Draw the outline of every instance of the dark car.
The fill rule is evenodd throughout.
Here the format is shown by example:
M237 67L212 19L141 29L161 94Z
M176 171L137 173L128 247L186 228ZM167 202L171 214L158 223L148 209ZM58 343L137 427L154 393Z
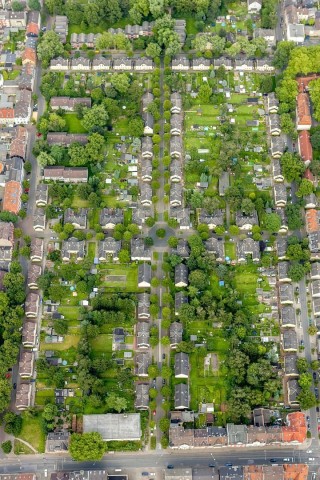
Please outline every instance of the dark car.
M163 379L162 382L163 385L167 384L166 383L166 379Z
M17 385L15 382L13 385L13 389L16 389Z
M149 472L142 472L142 476L149 476Z
M272 463L276 463L277 461L277 459L273 458L271 458L270 461Z
M166 354L164 352L162 355L162 359L165 359L166 358Z
M171 464L167 466L167 469L173 469L174 467L174 465L171 465Z
M214 468L215 466L215 464L211 463L207 466Z
M225 466L230 467L234 466L233 465L233 464L228 462L228 463L225 464Z

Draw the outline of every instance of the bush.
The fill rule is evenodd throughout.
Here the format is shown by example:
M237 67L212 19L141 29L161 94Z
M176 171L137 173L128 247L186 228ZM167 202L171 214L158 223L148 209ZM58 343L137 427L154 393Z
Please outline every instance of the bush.
M150 446L151 450L155 450L156 448L156 437L154 436L151 437Z
M1 445L1 447L3 451L5 454L9 454L12 450L12 442L10 440L3 442Z
M166 230L162 228L156 230L156 235L160 238L164 238L166 235Z

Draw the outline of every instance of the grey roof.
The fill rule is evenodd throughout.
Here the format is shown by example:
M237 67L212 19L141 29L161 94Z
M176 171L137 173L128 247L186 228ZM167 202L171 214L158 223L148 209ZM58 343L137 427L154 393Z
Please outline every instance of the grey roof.
M189 208L185 208L181 206L171 206L170 209L170 218L173 218L177 220L179 224L180 228L187 227L189 227L191 222L190 217L190 210Z
M144 384L138 383L137 385L136 383L135 400L135 408L138 409L147 409L149 406L149 384Z
M274 155L281 155L284 151L285 146L282 138L278 136L276 137L272 136L271 139L271 154Z
M219 479L222 480L243 480L243 467L241 466L234 466L230 467L224 466L219 468L219 475L220 475Z
M152 171L153 169L151 160L145 159L144 159L141 164L141 175L142 179L145 178L152 179Z
M173 177L177 177L180 179L181 179L183 174L181 161L177 159L173 159L170 165L170 176Z
M83 415L83 433L96 432L100 433L104 440L140 440L141 434L140 414L133 413L115 414L107 413L109 414L95 414Z
M174 359L174 363L175 377L179 377L183 376L184 377L188 377L189 375L189 371L190 367L189 362L189 355L185 353L181 352L177 353L176 352Z
M278 236L276 243L278 257L281 258L285 256L286 255L287 245L287 238L285 237Z
M132 222L138 225L138 226L142 226L147 218L148 218L152 217L152 213L150 207L139 207L132 210Z
M230 180L229 173L227 172L223 172L219 177L219 194L220 196L224 196L227 189L229 188L230 184Z
M136 374L139 376L147 376L148 374L148 368L151 363L151 358L149 353L137 353L135 357L136 369Z
M174 249L172 249L172 253L177 255L183 258L189 258L190 254L190 249L187 240L181 238L179 239L178 240L178 244L176 248Z
M69 64L69 60L62 57L58 57L56 58L51 60L50 62L50 66L66 66L66 68Z
M29 292L26 298L25 303L25 312L27 316L31 315L32 313L35 317L37 315L39 306L39 302L40 298L38 294L36 293Z
M170 204L173 205L180 205L182 204L183 196L183 188L181 184L177 183L172 183L170 187Z
M145 282L150 284L151 280L151 268L150 264L143 262L145 263L140 264L138 268L138 283Z
M143 112L142 114L142 118L144 122L145 126L151 129L153 129L154 123L154 118L152 114L148 112Z
M320 280L313 280L311 283L311 287L312 297L319 297L320 295Z
M242 212L241 211L237 211L235 217L236 221L236 225L241 228L245 226L246 225L251 225L251 226L260 224L259 223L258 216L256 210L254 210L254 212L250 215L246 215Z
M188 297L187 293L183 292L178 292L176 293L175 294L175 313L178 314L181 307L183 305L187 303L188 303Z
M68 451L69 442L70 436L70 432L66 431L58 431L54 432L49 432L47 436L46 443L46 452L51 453L64 452Z
M281 308L280 312L281 318L281 325L284 327L292 326L292 325L296 326L296 322L295 309L291 306L286 306L282 308Z
M312 262L311 265L311 278L315 278L318 277L320 278L320 262Z
M204 209L200 209L199 218L199 223L204 224L218 226L222 226L224 223L224 212L221 208L216 210L211 214L210 214Z
M282 183L275 183L274 186L274 195L275 203L278 204L286 204L287 202L287 193L285 185Z
M36 191L36 203L45 203L46 205L48 198L48 185L43 183L39 183L37 186Z
M271 132L275 130L280 130L280 117L277 113L274 113L270 114L268 118L269 118L269 123Z
M279 293L280 303L293 303L294 299L293 286L290 284L280 284L279 287Z
M244 261L248 255L251 255L253 261L259 261L260 259L260 249L259 242L257 241L252 240L254 239L248 237L241 241L237 241L237 253L238 261Z
M285 211L285 209L280 207L276 207L275 209L275 213L279 215L281 221L280 230L283 228L288 228L287 223L288 223L287 218Z
M183 127L183 115L180 113L174 113L171 115L170 122L171 129L176 129L181 131Z
M313 232L308 235L309 241L309 248L312 254L313 253L318 253L320 250L320 233L318 230L317 232Z
M74 237L72 237L67 240L63 241L61 251L62 258L67 259L71 259L71 256L74 255L79 259L79 258L83 259L85 255L85 242L86 241L82 240L81 241Z
M318 205L318 203L316 195L313 193L311 193L311 194L304 197L305 202L306 206L305 208L307 208L308 205L312 205L310 206L314 207L312 206L317 207Z
M170 140L170 155L174 156L175 155L181 155L182 151L182 141L181 137L177 136L172 136Z
M27 282L28 286L37 284L37 281L42 272L42 269L40 265L34 264L30 264L28 270Z
M150 203L152 200L152 190L151 186L147 183L142 183L140 187L140 200L142 204L148 202L146 203Z
M114 58L113 63L114 68L120 67L119 68L123 67L123 66L132 68L132 60L131 58L123 57L117 57L119 58Z
M188 268L185 264L181 263L175 267L175 283L176 285L180 283L188 284Z
M188 409L189 407L190 402L188 385L184 384L178 384L174 386L176 387L175 388L174 405L176 409Z
M79 66L90 67L90 59L83 57L80 57L76 58L72 58L71 61L71 67Z
M293 404L298 403L297 398L301 390L297 379L289 379L287 382L288 400L289 404Z
M224 240L219 240L214 237L210 237L205 243L206 250L210 253L214 254L217 261L223 261L225 258Z
M199 58L194 58L192 59L192 63L193 67L202 66L209 68L211 64L211 60L206 58L201 57Z
M151 137L147 136L142 138L141 151L142 155L147 153L149 152L152 156L153 152L153 143Z
M138 318L149 318L150 316L150 295L147 293L142 293L137 295L138 304L137 307L137 314Z
M76 210L69 208L67 208L64 213L64 223L68 223L72 224L75 228L81 228L85 229L87 225L87 219L88 209L82 208L76 211Z
M276 96L274 92L272 92L268 94L268 109L269 111L273 109L278 109L279 105L279 101Z
M227 429L228 441L229 445L244 444L248 443L247 442L247 426L245 425L236 425L232 423L228 423L230 424L227 424Z
M118 258L118 254L121 249L121 240L117 241L112 237L106 237L103 241L99 241L98 248L98 253L99 259L103 258L105 260L108 255L112 255L114 258Z
M83 98L77 97L77 98L62 96L60 96L55 97L51 97L50 102L51 109L52 108L58 108L74 110L77 105L83 105L84 107L91 108L91 98L87 97L81 97Z
M219 57L221 58L214 59L214 65L216 68L219 67L223 66L228 67L232 67L232 60L229 59L225 57Z
M33 218L33 223L35 228L39 227L44 229L45 227L46 221L46 217L45 210L40 208L36 208L34 211Z
M124 214L122 209L114 208L105 208L101 210L100 215L100 225L102 226L113 225L122 224L124 220Z
M148 322L139 321L136 325L136 335L137 347L144 346L149 346L150 330L150 325Z
M138 237L136 238L132 238L131 241L131 259L134 260L147 260L145 261L151 260L152 257L151 248L146 246L145 242L143 237Z
M245 58L241 58L235 59L235 66L238 67L245 66L249 66L253 68L254 64L253 60L247 59L249 58L243 57Z
M93 59L92 64L93 67L102 66L109 67L110 69L111 65L111 59L108 59L102 56L98 56Z
M48 133L47 137L47 141L49 145L56 145L56 144L65 146L69 146L73 143L79 143L82 145L84 145L88 143L88 135L86 134L70 134L63 132L55 132L51 133Z
M315 316L319 316L320 312L320 298L312 298L312 306L313 312Z
M283 349L286 350L297 350L298 343L297 338L297 334L295 330L296 329L291 328L283 331L282 336Z
M170 340L170 344L173 345L180 343L182 340L183 329L183 325L181 323L177 322L173 322L170 326L169 331Z
M172 60L172 65L173 67L177 67L181 65L189 68L190 66L190 62L187 56L183 55L176 55Z
M149 104L153 102L154 98L154 96L151 92L147 92L145 93L144 93L141 99L142 103L142 107L144 111L145 110L148 108Z
M281 166L281 165L278 159L274 159L273 162L273 177L275 178L280 176L283 177Z
M24 321L22 333L22 343L28 345L35 345L36 341L36 337L37 327L36 323L29 321Z
M177 92L173 92L175 93L172 93L170 99L172 104L171 111L181 111L182 107L182 101L181 94Z
M165 480L193 480L193 473L192 468L184 468L180 467L182 468L175 468L165 472Z
M35 256L38 257L42 258L43 254L43 251L44 243L43 239L37 238L33 238L31 244L31 258Z
M278 264L278 276L280 281L283 280L287 279L289 278L288 274L289 266L290 266L289 262L285 261L280 261Z

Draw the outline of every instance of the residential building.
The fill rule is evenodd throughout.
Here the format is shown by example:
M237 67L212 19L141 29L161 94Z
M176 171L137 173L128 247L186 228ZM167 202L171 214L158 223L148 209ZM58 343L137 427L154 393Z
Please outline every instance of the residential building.
M189 393L189 389L188 385L184 384L176 384L175 387L174 401L175 409L177 410L184 409L182 410L189 409L190 402Z
M241 211L237 211L236 214L235 218L236 220L236 224L241 230L246 231L251 231L253 226L255 225L259 225L259 222L257 212L254 210L252 214L248 215L246 215Z
M317 207L318 205L318 203L316 195L313 193L311 193L311 194L305 197L304 196L305 204L305 209L313 209Z
M273 65L271 60L267 58L263 58L265 59L257 59L255 62L256 70L260 72L266 72L271 73L269 72L274 72L275 68Z
M172 136L170 140L170 156L173 158L181 158L182 154L182 142L181 137L177 136Z
M193 475L193 469L191 468L175 468L173 469L165 472L165 480L194 480Z
M297 323L296 320L295 309L291 306L284 306L284 307L280 309L281 322L281 326L287 328L295 328Z
M73 257L76 261L80 261L84 259L85 255L85 241L83 240L78 240L76 237L72 237L67 240L63 241L61 251L62 261L66 262L70 261Z
M239 263L244 263L248 260L247 259L249 255L251 257L253 262L256 263L260 261L260 250L259 243L258 241L254 241L252 238L248 237L243 240L238 241L236 249L237 251L237 259Z
M306 227L307 232L308 234L318 232L320 227L319 218L319 211L315 209L307 209L305 213Z
M150 113L146 111L142 113L142 118L144 122L144 135L153 135L154 119L153 115Z
M312 262L311 265L311 271L310 276L311 280L319 280L320 278L320 262Z
M36 65L36 61L37 59L36 54L36 50L32 48L28 47L26 47L23 52L22 55L22 65L25 65L29 63L33 65Z
M65 111L74 111L77 106L81 105L86 108L91 108L91 98L89 97L78 97L74 98L70 97L51 97L50 102L50 106L52 110L56 110L61 109Z
M137 353L135 356L136 371L136 375L140 377L148 377L148 367L150 366L151 362L151 358L149 353Z
M37 340L37 326L35 322L25 320L23 325L22 334L22 343L24 347L28 348L32 348L36 346Z
M144 183L141 184L140 189L140 201L143 206L151 206L152 204L152 189L149 183L144 182Z
M188 268L185 264L181 263L182 264L176 265L175 270L175 286L178 287L187 287L188 285Z
M171 107L171 113L173 114L178 113L176 114L181 113L182 109L182 101L181 94L177 92L173 92L175 93L172 93L170 98L172 106Z
M297 23L291 24L290 22L287 26L287 32L286 30L287 36L287 40L290 41L294 42L298 44L302 44L304 42L305 38L305 26L302 24Z
M72 58L71 61L71 70L82 71L89 71L91 68L91 63L89 59L84 57L80 57L76 58Z
M313 159L313 152L311 143L310 139L310 135L308 131L307 130L303 130L299 132L298 139L298 145L299 153L306 166L309 166Z
M138 319L143 320L148 320L150 317L150 295L147 293L142 293L137 295L138 304L137 307L137 315Z
M232 60L224 57L219 57L221 58L214 59L214 68L217 69L221 67L224 67L226 71L234 69L233 68L233 65Z
M170 218L172 218L176 220L178 224L180 230L189 230L192 225L191 223L190 216L190 210L189 208L185 208L181 206L170 207Z
M144 71L149 71L153 70L154 66L153 62L151 58L144 57L143 59L142 57L140 58L135 59L134 64L134 69L137 71L141 71L146 72Z
M235 70L238 71L253 71L254 69L254 61L246 58L241 58L239 59L235 59Z
M30 383L20 383L17 388L16 393L16 398L15 405L16 409L21 411L24 410L28 409L31 405L32 388L32 384Z
M147 136L148 137L143 137L142 140L141 152L142 158L147 158L152 159L153 155L153 143L151 138Z
M179 159L173 159L171 162L169 169L170 169L170 181L173 182L181 182L183 174L182 169L182 165Z
M293 352L297 352L298 347L297 334L295 330L296 329L290 328L284 330L281 335L282 339L282 346L284 351L292 353Z
M177 322L172 322L169 328L170 346L172 349L176 348L178 344L182 341L183 330L183 326L181 323Z
M298 377L297 360L297 355L295 354L288 354L290 355L285 355L284 360L284 371L286 376L294 376Z
M309 97L307 93L300 92L297 96L296 103L297 101L296 114L296 127L298 131L305 130L310 130L312 123L310 108Z
M121 240L117 241L112 237L105 237L105 239L101 241L99 241L98 248L98 255L99 261L108 261L111 256L113 261L118 261L119 259L119 252L121 249Z
M36 188L36 196L35 200L37 208L38 207L44 207L47 205L48 201L48 185L43 183L39 183Z
M83 415L83 433L97 432L100 433L104 441L139 441L142 433L141 430L140 414L134 413L117 414L109 413L107 414L93 414Z
M145 243L144 238L140 237L136 238L132 238L131 241L131 260L134 261L151 261L152 259L152 255L151 248L145 245Z
M274 92L270 93L269 92L267 99L267 106L269 114L273 113L277 113L279 109L279 101L276 96Z
M301 391L299 384L297 379L289 379L286 384L287 395L288 403L290 406L295 407L299 406L299 404L298 397Z
M282 183L275 183L273 188L275 205L278 207L285 207L287 203L287 193L285 185Z
M70 37L70 43L73 48L80 48L84 46L85 45L90 48L94 48L95 44L96 41L99 35L100 34L87 33L89 34L82 33L76 34L78 33L72 33ZM99 59L101 58L100 56Z
M320 296L320 280L313 280L311 283L311 294L313 298L319 298Z
M236 425L232 423L228 423L227 426L228 445L243 445L247 444L247 426L245 425Z
M273 158L280 158L282 155L284 151L284 142L282 138L283 137L273 136L271 138L271 154Z
M211 65L211 60L206 58L200 57L202 58L193 58L192 61L192 70L197 71L207 71L210 69Z
M100 215L100 224L103 229L106 230L114 229L114 227L118 224L123 224L124 220L124 217L123 210L118 208L112 209L114 208L105 208L101 210Z
M43 239L37 238L32 238L31 245L31 251L30 258L32 262L41 262L43 258L43 253L44 243Z
M5 183L3 199L3 210L8 211L15 214L18 214L21 208L21 202L22 186L20 181L10 180Z
M290 265L289 262L285 261L279 261L278 266L278 281L281 283L291 283L291 278L290 278L288 273Z
M276 44L276 34L274 29L259 28L255 28L253 33L253 37L256 38L264 38L266 41L268 46L275 46Z
M47 434L46 445L45 449L46 453L54 453L67 452L69 447L70 433L71 432L65 431L53 431L55 432L50 432ZM57 476L59 475L58 473Z
M63 15L56 15L54 19L54 30L59 36L62 44L66 43L68 32L68 17Z
M86 183L88 180L88 169L85 167L70 167L54 166L44 167L44 173L43 178L46 180L58 181L66 183Z
M147 182L151 182L152 180L152 169L153 171L152 163L150 159L144 159L144 160L141 165L141 177L142 181Z
M286 237L281 237L280 235L277 239L276 244L277 253L279 260L283 260L286 259L287 241Z
M111 60L101 56L97 56L99 57L95 57L92 62L92 70L97 71L105 71L110 70L112 66L112 62Z
M183 188L181 184L177 183L172 183L170 187L170 198L169 200L170 206L174 207L175 206L181 206L183 201Z
M46 224L46 217L45 210L40 208L36 208L33 215L33 227L36 232L42 232L45 230Z
M186 55L178 55L172 58L172 70L175 71L185 71L190 69L190 62Z
M150 324L147 322L138 321L136 325L136 345L138 349L148 349L150 346Z
M69 59L66 59L62 57L58 57L56 58L51 60L50 63L50 70L62 71L66 71L69 70Z
M173 248L171 251L171 253L181 257L182 258L186 259L189 258L190 254L190 249L187 240L183 239L184 238L179 238L178 240L177 247Z
M271 135L280 135L281 131L280 124L280 116L276 113L272 114L270 114L268 118L269 122L269 131Z
M170 120L170 128L171 126L170 133L172 135L181 135L181 134L183 130L183 115L180 113L174 113L176 114L172 114Z
M69 208L67 208L64 213L64 223L67 224L72 224L75 229L86 229L87 227L87 219L88 209L82 208L81 208L77 210Z
M284 176L282 173L282 171L280 163L278 159L274 159L272 163L273 177L274 181L278 183L280 183L284 182Z
M154 100L154 95L150 92L148 91L144 93L141 99L142 105L142 111L145 112L147 111L148 107Z
M25 29L27 25L27 12L25 11L17 11L19 12L10 11L9 13L10 27L13 28L21 29Z
M216 210L211 214L209 214L205 209L201 209L199 213L198 220L200 224L204 224L208 225L209 229L212 230L216 228L217 226L221 226L224 225L224 212L221 208Z
M24 161L25 160L27 143L28 136L27 129L20 125L14 129L14 135L12 141L10 145L10 152L9 154L11 158L15 157L19 157L20 158Z
M189 355L183 352L180 352L175 354L174 358L174 362L175 378L185 378L185 379L189 378L189 372L190 368L189 359Z
M48 133L47 137L47 141L50 146L55 145L60 145L65 147L69 147L72 143L79 143L82 145L84 145L88 143L88 135L86 134L70 134L63 132L55 132L51 133ZM65 167L60 167L58 168L62 169Z
M19 377L23 379L27 379L33 376L34 370L34 353L31 351L22 351L20 356L19 365L18 369Z
M206 250L214 255L217 262L223 262L225 259L225 254L224 241L214 237L210 237L205 243Z
M145 263L140 264L138 268L138 287L141 288L150 288L151 284L151 277L152 277L150 264L143 262Z
M37 293L30 292L27 296L25 302L25 313L26 317L31 318L35 318L38 316L40 299L39 295Z
M283 305L291 305L294 303L294 299L293 286L290 284L280 284L279 287L279 296L280 304Z
M113 69L115 70L124 71L128 71L133 70L133 64L132 59L124 57L119 57L121 58L114 58L113 63Z
M259 13L262 7L262 0L247 0L247 6L249 15L250 14L254 14Z
M138 410L148 410L149 408L149 384L138 383L136 384L135 395L135 408Z
M27 280L27 284L30 289L38 289L38 279L40 276L42 272L42 269L40 265L34 264L30 264L28 271Z

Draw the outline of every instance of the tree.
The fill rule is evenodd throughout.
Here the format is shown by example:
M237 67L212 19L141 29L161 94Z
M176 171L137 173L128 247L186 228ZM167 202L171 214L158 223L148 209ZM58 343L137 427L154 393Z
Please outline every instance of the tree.
M157 378L155 377L159 376L159 369L157 365L155 364L151 364L148 368L148 376L152 378Z
M158 390L155 388L150 388L149 391L149 396L151 399L155 399L156 398L158 394Z
M93 131L97 126L102 128L106 126L108 119L108 114L103 105L95 105L91 108L84 109L84 114L83 118L81 122L84 128L88 131Z
M278 232L280 228L281 224L281 219L279 215L275 213L269 213L271 214L266 214L263 219L264 227L266 229L271 232Z
M303 178L300 183L299 188L296 193L296 196L299 197L307 196L314 192L314 188L313 183L307 179Z
M38 156L37 158L37 162L43 167L50 165L50 166L55 165L56 161L52 156L45 152L41 152Z
M200 103L207 104L210 102L210 98L212 94L212 88L207 84L209 83L205 83L200 86L197 99L198 99Z
M301 391L297 397L298 402L299 401L301 409L303 410L307 410L317 405L317 400L314 393L309 389L305 390L301 390Z
M309 373L301 373L298 380L299 385L303 390L308 389L311 387L312 383L312 375Z
M170 344L170 338L167 336L163 336L161 339L161 344L164 346L169 346Z
M58 407L54 404L49 404L51 403L47 404L46 404L42 413L42 416L44 420L48 423L50 423L54 421L54 419L58 414Z
M64 51L63 44L61 43L59 35L52 30L48 30L43 36L38 43L37 48L37 55L39 60L43 62L44 66L47 67L51 59L60 55L63 55Z
M10 302L15 305L24 303L25 298L24 277L21 272L13 273L12 270L4 275L3 283L5 290Z
M230 235L234 236L239 235L240 231L240 228L236 225L230 225L229 230Z
M244 198L241 203L241 208L242 212L246 215L252 215L255 209L255 206L251 199L248 198Z
M133 118L129 121L128 128L128 132L130 136L135 137L142 137L144 132L144 123L141 117L135 117L137 118Z
M303 162L297 155L287 152L282 155L280 161L281 165L283 174L287 181L290 182L300 179L302 175L305 170L305 166Z
M288 272L288 276L295 282L299 282L304 276L306 272L304 265L301 264L297 262L295 262L289 267Z
M121 249L119 252L118 256L119 258L119 262L123 264L129 264L131 259L130 256L129 251L125 249Z
M152 42L148 44L148 45L145 52L147 56L153 58L157 58L160 56L161 52L161 47L156 43Z
M123 94L127 93L130 86L129 76L125 73L120 73L118 74L116 73L111 76L110 80L112 85L115 89L115 90L121 94Z
M309 335L317 335L318 331L317 327L315 325L311 325L310 327L309 325L308 331Z
M12 450L12 442L9 440L6 441L1 444L1 447L3 451L5 454L9 454Z
M308 371L309 367L308 361L304 358L298 358L297 361L297 369L299 373L299 374L304 373Z
M168 432L170 427L170 420L167 418L161 418L159 421L159 427L162 432Z
M5 424L4 431L9 434L13 434L15 436L19 436L20 433L22 429L22 417L12 412L7 412L4 416L4 420Z
M317 371L319 369L320 365L319 361L318 360L314 360L311 362L311 366L312 370Z
M303 222L301 214L301 209L299 205L295 204L287 204L285 211L287 218L288 224L288 228L291 230L295 230L299 229L303 226Z
M67 319L63 318L55 320L54 324L54 328L55 332L59 335L64 335L68 333L68 323Z
M273 63L275 67L281 69L285 69L289 63L290 55L295 46L294 42L286 41L282 41L277 43L277 48L275 54L274 53Z
M320 150L320 130L318 126L317 129L316 127L311 135L311 143L313 148L317 150Z
M162 435L161 440L160 438L161 447L164 449L168 448L169 444L169 440L167 436L166 435Z
M118 396L114 393L110 393L107 397L106 402L106 406L108 410L113 410L119 413L127 409L128 405L128 404L127 400L123 397Z
M0 378L0 411L1 413L7 408L10 401L11 390L11 386L9 382L6 378Z
M280 117L281 129L284 133L288 134L290 137L295 138L296 134L296 129L293 121L289 113L282 113Z
M156 231L156 235L160 238L164 238L166 234L166 230L163 228L158 229Z
M190 284L199 290L203 290L207 287L208 283L208 277L206 273L199 269L192 271L189 275L189 280Z
M72 434L70 439L69 452L73 460L80 461L90 461L101 460L106 450L106 446L100 434L96 432L92 432L90 433L76 434Z
M23 3L18 1L19 0L15 0L13 1L11 6L13 11L16 12L20 12L24 10L24 5Z

